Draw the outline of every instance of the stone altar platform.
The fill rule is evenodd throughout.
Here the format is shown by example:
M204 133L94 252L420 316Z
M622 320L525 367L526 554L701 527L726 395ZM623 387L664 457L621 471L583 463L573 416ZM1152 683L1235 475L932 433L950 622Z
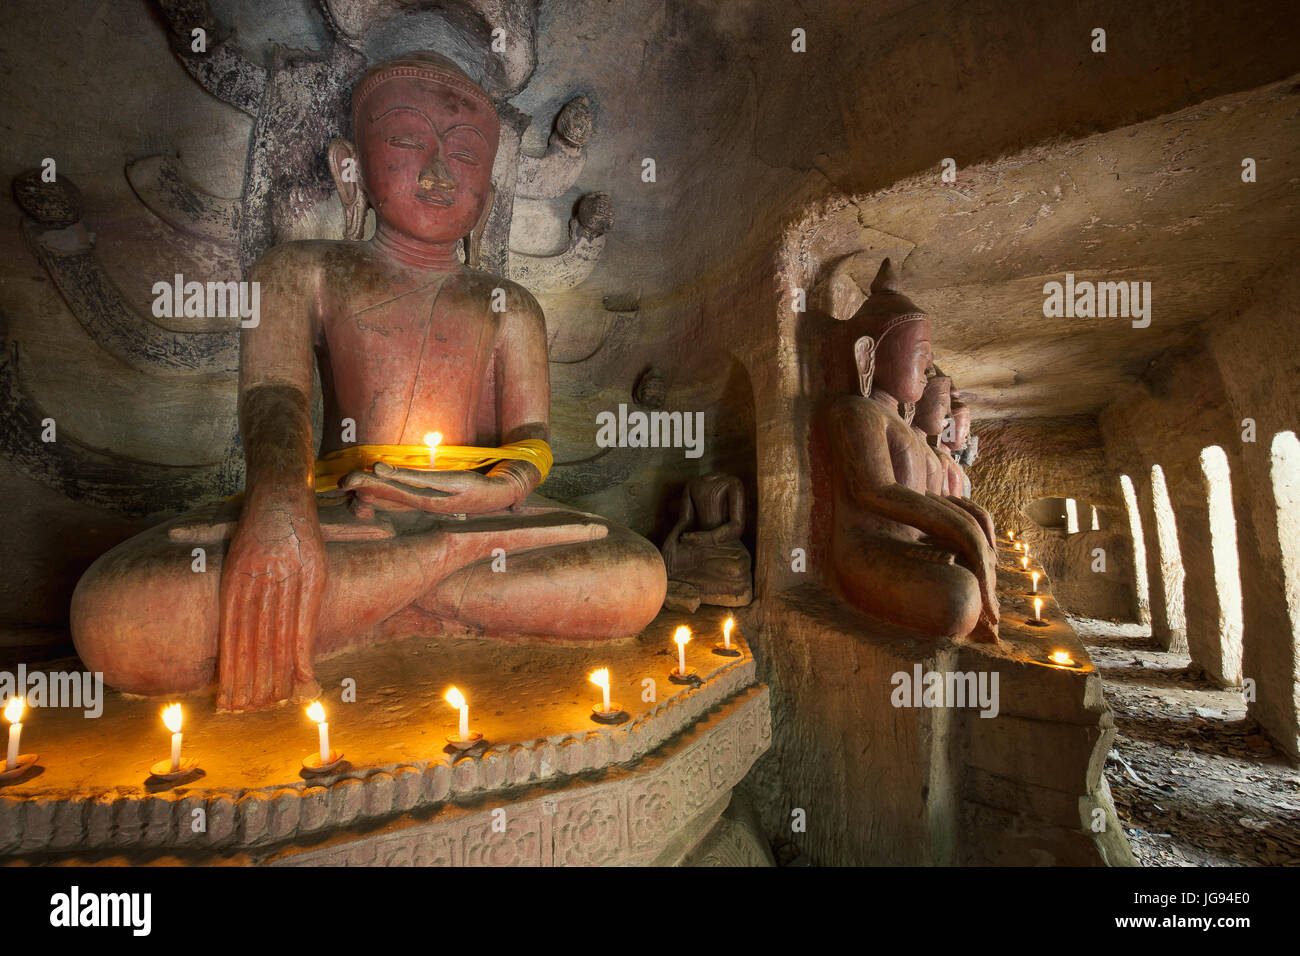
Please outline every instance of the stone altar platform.
M106 691L103 716L88 720L80 710L36 708L24 720L23 751L40 753L39 767L0 789L0 857L12 862L324 865L584 865L736 862L769 865L771 856L741 812L724 816L733 790L771 740L768 689L755 680L755 663L745 639L756 626L746 612L736 613L738 659L713 655L725 612L662 614L639 637L595 648L500 644L479 639L412 639L324 660L317 668L333 746L347 761L334 776L304 778L300 761L317 749L316 728L296 704L257 714L217 714L211 696L185 698L184 756L197 759L202 775L173 786L148 781L150 765L167 756L170 738L158 715L163 702ZM471 731L484 734L486 747L461 754L446 746L458 717L441 695L453 683L469 700ZM610 727L590 720L601 691L586 678L596 667L610 668L612 698L631 715L625 724ZM679 623L693 628L686 664L702 678L697 687L669 683L677 652L670 639ZM356 681L356 703L339 700L347 680Z
M771 752L746 782L769 832L789 832L792 808L807 809L806 830L790 837L814 862L824 865L1136 865L1115 813L1102 771L1114 734L1113 718L1089 656L1050 594L1050 580L1039 579L1046 628L1027 625L1033 613L1029 574L1021 571L1010 548L999 546L998 591L1002 613L999 645L927 637L861 615L813 584L789 590L767 604L759 652L761 678L773 688L774 735ZM919 674L969 675L991 687L996 674L996 715L981 717L978 706L918 703L919 695L897 702L897 680L914 680ZM1067 652L1076 665L1062 668L1048 658L1055 650Z

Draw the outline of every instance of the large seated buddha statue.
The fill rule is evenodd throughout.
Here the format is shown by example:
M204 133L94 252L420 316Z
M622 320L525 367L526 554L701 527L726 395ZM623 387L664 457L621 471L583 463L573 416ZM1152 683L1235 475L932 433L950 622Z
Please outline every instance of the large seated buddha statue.
M190 692L216 686L218 707L245 711L316 693L314 658L390 637L465 632L505 639L592 642L636 634L654 618L664 599L667 574L653 544L599 517L560 507L533 494L550 466L548 350L543 312L525 288L461 264L458 243L470 250L490 207L499 124L492 100L448 59L420 52L374 67L356 84L350 109L354 142L334 140L328 158L347 218L349 240L288 242L271 249L251 271L261 291L261 323L242 330L238 413L248 469L245 492L236 499L197 510L127 541L98 559L78 584L72 607L73 640L86 665L120 690L145 694ZM319 462L314 455L311 412L314 364L319 368L326 410ZM378 627L401 613L414 616L414 632ZM373 239L360 241L368 207L377 215ZM424 437L441 433L433 469ZM191 555L206 548L206 571Z
M995 546L996 533L991 516L982 508L963 494L962 473L943 437L953 433L955 426L952 414L952 379L932 366L924 393L916 404L913 425L926 443L931 452L927 475L927 492L939 495L946 501L968 512L979 522L991 546ZM969 432L969 417L965 424Z
M999 608L995 590L996 556L977 519L929 487L933 453L910 419L927 386L927 371L932 362L930 317L899 292L890 260L886 259L872 284L870 296L854 316L843 323L834 340L839 344L824 372L831 396L821 411L831 474L830 568L832 584L846 601L872 617L931 634L996 642Z

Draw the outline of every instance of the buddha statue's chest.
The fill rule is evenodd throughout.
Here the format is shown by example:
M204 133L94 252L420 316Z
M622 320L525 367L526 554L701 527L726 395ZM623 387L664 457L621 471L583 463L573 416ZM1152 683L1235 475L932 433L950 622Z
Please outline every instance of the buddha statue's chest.
M334 397L340 416L355 419L358 442L419 444L428 431L441 431L447 444L472 444L486 395L496 328L486 313L440 285L397 296L386 301L355 310L328 324L324 336Z
M900 423L890 428L889 439L890 456L894 469L895 480L911 490L923 493L928 490L930 482L938 467L938 462L916 430Z

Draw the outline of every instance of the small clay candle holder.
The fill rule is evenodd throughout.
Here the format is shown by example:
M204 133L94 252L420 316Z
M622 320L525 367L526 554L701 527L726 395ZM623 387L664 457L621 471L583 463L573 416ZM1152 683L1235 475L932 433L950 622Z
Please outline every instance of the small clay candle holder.
M343 763L343 752L331 749L328 763L322 763L319 751L314 752L302 759L302 768L304 773L310 776L320 776L332 773L339 769Z
M177 770L171 771L172 762L169 758L154 763L150 769L150 779L160 782L169 783L180 781L189 777L198 771L198 761L193 758L182 758L179 762Z
M1047 663L1051 666L1066 670L1081 670L1085 666L1079 661L1070 657L1069 662L1056 661L1050 653L1047 658Z
M675 667L670 673L669 678L670 682L681 685L691 685L698 686L703 683L697 672L691 671L684 675L680 674Z
M16 780L35 764L39 756L38 754L19 754L13 768L3 769L7 764L0 762L0 783Z
M738 649L734 647L728 647L723 643L717 643L713 649L712 653L719 656L733 658L742 656L742 652Z
M1034 619L1027 619L1025 623L1030 626L1037 627L1047 627L1050 625L1046 621Z
M624 723L630 719L629 713L624 710L620 704L612 702L609 710L603 710L601 704L592 705L591 719L597 723L613 725Z
M481 745L486 747L486 742L481 733L471 733L469 737L465 738L461 738L453 735L448 735L446 739L451 747L458 751L468 751Z

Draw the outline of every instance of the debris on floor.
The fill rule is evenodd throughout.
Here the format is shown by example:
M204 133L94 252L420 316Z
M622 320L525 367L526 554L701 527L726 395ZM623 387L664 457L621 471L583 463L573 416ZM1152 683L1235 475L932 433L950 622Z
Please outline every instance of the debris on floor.
M1300 774L1247 717L1240 689L1220 689L1191 673L1187 655L1162 651L1145 626L1073 617L1069 620L1087 647L1104 682L1106 697L1114 712L1117 732L1105 769L1116 807L1135 855L1143 866L1255 866L1300 865Z

